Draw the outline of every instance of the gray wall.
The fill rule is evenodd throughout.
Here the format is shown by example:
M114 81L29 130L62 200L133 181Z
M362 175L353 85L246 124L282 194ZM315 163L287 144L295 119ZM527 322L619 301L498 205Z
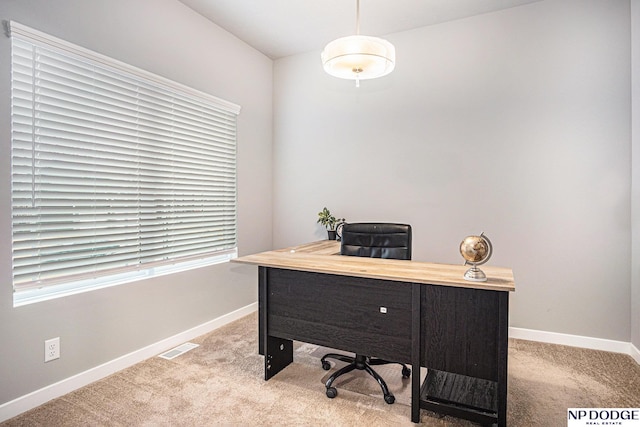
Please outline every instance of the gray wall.
M490 264L514 268L516 291L511 297L511 326L629 342L631 338L631 241L630 24L629 1L575 0L540 1L512 9L386 36L397 49L397 69L385 78L363 82L358 90L352 82L333 78L323 73L318 51L285 58L274 62L274 246L280 247L325 237L324 231L315 222L323 205L350 221L395 221L413 224L415 260L460 263L458 245L464 236L483 231L493 240L495 252Z
M0 41L0 387L1 404L211 320L256 301L256 274L254 268L227 264L215 266L17 308L13 308L11 288L10 179L10 39L1 35ZM71 42L238 104L242 107L238 129L239 247L241 255L271 249L271 145L272 123L272 61L175 0L1 0L0 5L0 20L13 20ZM44 339L61 336L61 360L43 364Z
M632 343L640 350L640 0L631 0L632 50L632 172L632 288L632 315L631 319L632 331Z

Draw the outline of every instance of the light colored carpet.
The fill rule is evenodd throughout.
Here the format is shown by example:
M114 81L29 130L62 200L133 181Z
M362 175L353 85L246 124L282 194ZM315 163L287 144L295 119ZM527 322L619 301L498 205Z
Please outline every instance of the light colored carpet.
M385 404L375 381L355 380L338 383L338 397L331 399L326 398L323 382L328 373L322 369L319 360L323 352L308 344L296 343L293 363L269 381L263 381L263 358L257 354L257 314L252 314L192 341L201 346L171 360L154 357L45 404L5 422L1 426L249 426L412 426L406 391L409 382L391 379L386 371L383 375L399 401L392 405ZM598 351L511 339L509 345L508 422L510 426L566 426L566 412L568 407L640 407L640 366L629 356ZM468 426L472 423L422 410L421 423L426 426Z

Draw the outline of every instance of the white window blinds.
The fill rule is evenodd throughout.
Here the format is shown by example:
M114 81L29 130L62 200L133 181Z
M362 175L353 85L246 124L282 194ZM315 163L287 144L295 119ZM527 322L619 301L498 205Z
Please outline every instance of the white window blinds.
M20 290L100 277L228 253L236 250L236 123L238 106L167 80L12 22L10 28L12 47L12 237L14 290Z

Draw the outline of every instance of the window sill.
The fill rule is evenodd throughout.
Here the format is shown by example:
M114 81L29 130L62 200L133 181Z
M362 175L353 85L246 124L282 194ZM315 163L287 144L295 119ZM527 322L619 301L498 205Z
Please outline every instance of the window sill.
M177 264L153 267L143 270L132 272L128 272L101 278L81 280L62 284L30 289L14 291L13 306L18 307L91 291L119 285L194 269L228 262L232 259L237 258L237 248L230 252L203 259L181 262Z

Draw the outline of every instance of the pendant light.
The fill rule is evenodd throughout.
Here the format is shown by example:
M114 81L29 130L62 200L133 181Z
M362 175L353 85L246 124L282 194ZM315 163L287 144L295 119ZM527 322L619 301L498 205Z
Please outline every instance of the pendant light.
M356 0L356 35L339 38L327 44L321 55L324 70L329 74L339 78L355 80L358 88L360 80L377 78L389 74L395 68L395 47L386 40L380 38L360 35L360 1Z

